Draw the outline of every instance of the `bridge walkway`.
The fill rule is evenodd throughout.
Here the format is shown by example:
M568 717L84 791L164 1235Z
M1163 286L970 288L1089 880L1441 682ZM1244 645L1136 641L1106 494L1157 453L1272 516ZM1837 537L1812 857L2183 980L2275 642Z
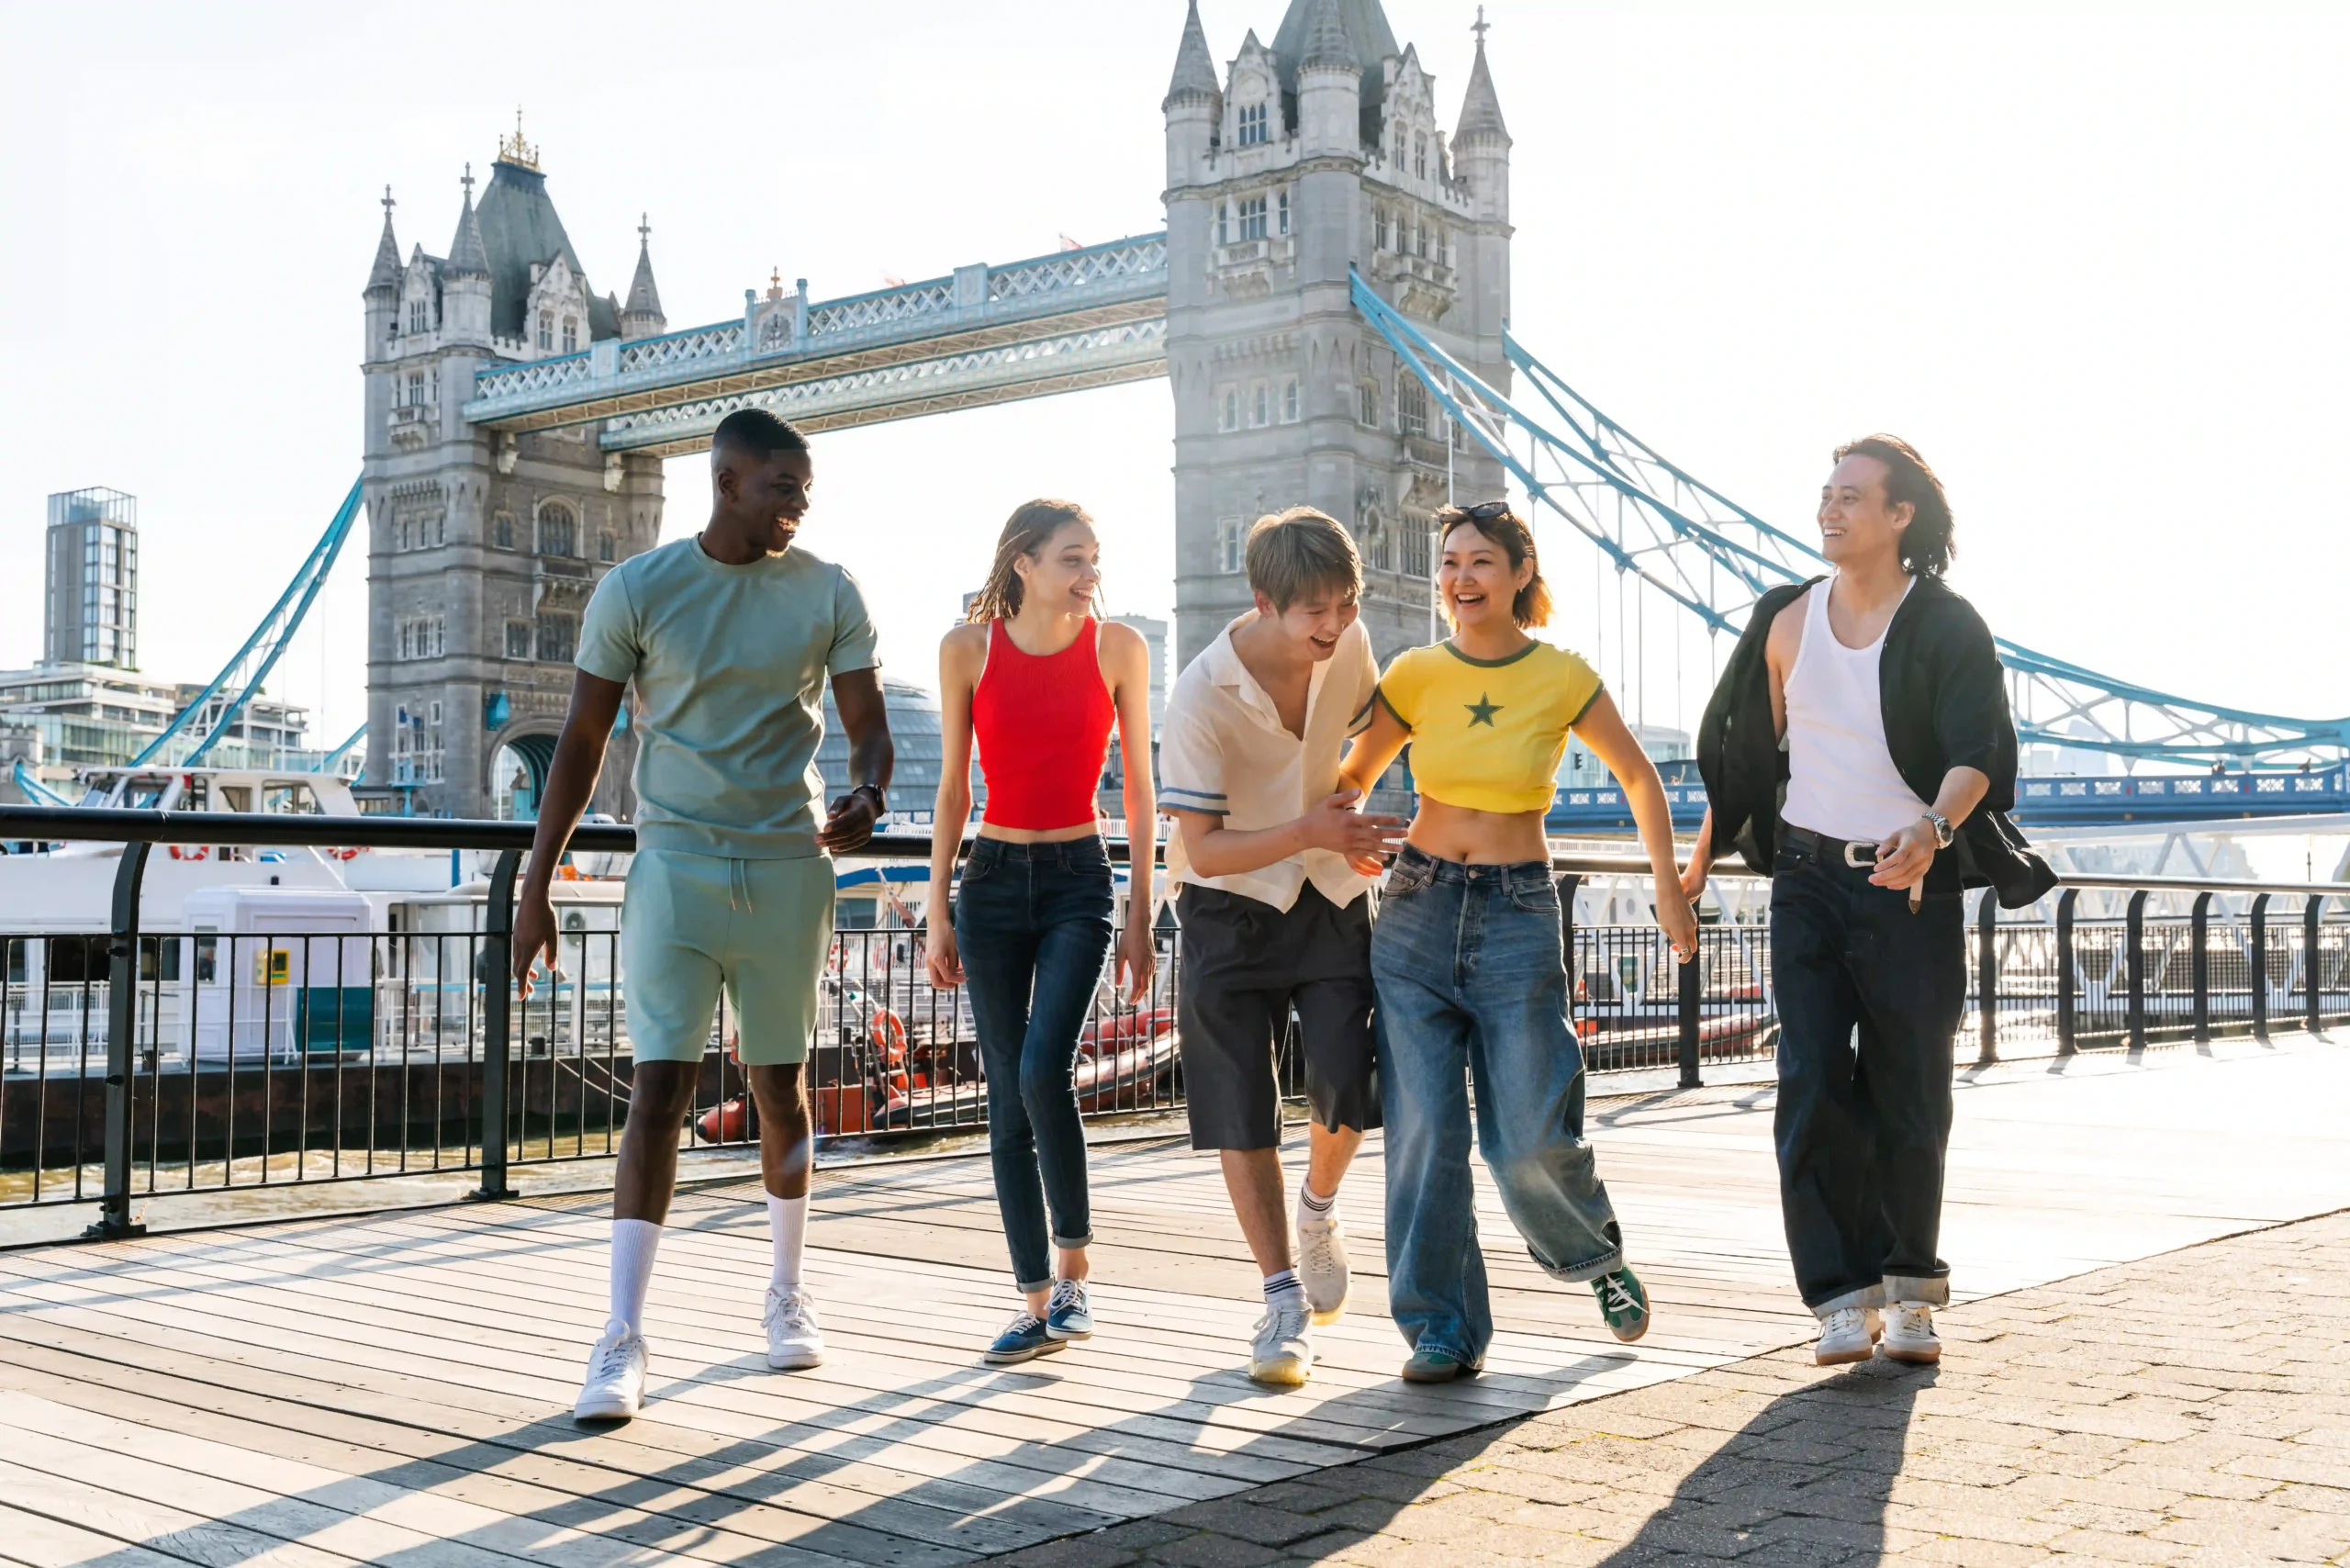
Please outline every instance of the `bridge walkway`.
M1343 1197L1359 1269L1357 1298L1308 1390L1276 1395L1247 1383L1237 1359L1255 1313L1253 1279L1213 1164L1169 1139L1102 1149L1096 1157L1098 1338L1028 1368L990 1371L974 1355L1010 1305L984 1162L968 1157L867 1166L821 1177L810 1264L834 1350L815 1372L768 1373L755 1313L767 1266L764 1215L750 1186L689 1193L675 1211L650 1308L655 1369L645 1417L617 1430L576 1429L566 1407L603 1311L604 1204L593 1197L401 1211L0 1253L0 1560L33 1564L225 1562L594 1565L657 1561L924 1565L967 1561L1302 1475L1520 1414L1687 1377L1805 1338L1779 1238L1765 1083L1595 1102L1593 1130L1659 1320L1636 1349L1607 1339L1586 1294L1550 1284L1526 1260L1488 1191L1480 1218L1503 1331L1485 1378L1449 1389L1407 1389L1393 1378L1404 1348L1382 1316L1378 1140ZM1946 1238L1963 1300L2027 1287L2255 1226L2350 1206L2350 1170L2337 1130L2350 1050L2300 1038L2014 1064L1962 1075Z

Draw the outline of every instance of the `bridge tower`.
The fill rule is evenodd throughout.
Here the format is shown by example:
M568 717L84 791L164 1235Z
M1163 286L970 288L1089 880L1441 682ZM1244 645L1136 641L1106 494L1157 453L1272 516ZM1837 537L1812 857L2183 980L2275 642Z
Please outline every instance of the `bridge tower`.
M399 251L387 189L384 229L365 289L364 493L369 525L369 735L364 783L400 788L416 813L474 817L532 813L567 703L579 615L602 573L657 542L662 518L663 470L657 456L601 453L597 422L518 435L478 428L461 416L479 368L568 356L610 356L618 340L655 335L665 329L644 227L628 299L596 295L548 195L536 148L525 140L504 137L477 205L468 165L461 210L446 256ZM619 734L594 809L628 814L632 739Z
M1313 504L1352 528L1368 566L1364 618L1381 658L1430 639L1431 514L1452 494L1465 503L1502 494L1501 465L1472 442L1449 434L1444 413L1349 303L1351 269L1455 357L1499 389L1509 385L1501 333L1509 311L1508 138L1486 62L1481 14L1473 67L1453 136L1438 130L1435 83L1412 47L1398 48L1379 0L1292 0L1268 49L1251 30L1219 80L1193 0L1166 99L1169 368L1176 405L1177 633L1179 663L1187 663L1248 604L1240 542L1257 516L1297 503Z

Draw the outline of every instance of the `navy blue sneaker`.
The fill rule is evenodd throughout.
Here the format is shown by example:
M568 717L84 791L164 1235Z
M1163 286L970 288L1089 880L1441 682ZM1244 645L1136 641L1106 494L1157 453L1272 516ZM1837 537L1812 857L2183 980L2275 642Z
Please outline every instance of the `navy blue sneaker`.
M1055 1282L1049 1299L1046 1316L1046 1331L1055 1341L1083 1340L1091 1337L1094 1327L1085 1282L1063 1279Z
M1044 1320L1024 1310L1018 1314L984 1352L983 1361L991 1365L1017 1364L1062 1349L1062 1344L1049 1335Z

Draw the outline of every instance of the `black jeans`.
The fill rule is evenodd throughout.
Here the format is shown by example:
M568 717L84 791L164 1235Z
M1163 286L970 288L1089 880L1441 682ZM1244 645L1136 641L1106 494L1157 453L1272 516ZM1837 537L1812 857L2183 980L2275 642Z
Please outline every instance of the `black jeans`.
M1112 942L1113 874L1102 840L1093 838L1021 846L980 837L968 853L955 901L954 927L964 964L986 1081L990 1158L999 1206L1019 1289L1041 1290L1052 1282L1046 1211L1051 1210L1051 1241L1064 1248L1084 1247L1091 1239L1086 1146L1072 1076L1079 1042Z
M1787 1242L1803 1300L1818 1313L1899 1300L1944 1303L1949 1270L1937 1253L1946 1150L1953 1113L1953 1037L1965 1001L1963 898L1951 869L1937 864L1921 907L1913 913L1906 892L1869 885L1869 868L1849 867L1815 850L1785 847L1775 856L1771 908L1771 952L1781 1030L1774 1130Z

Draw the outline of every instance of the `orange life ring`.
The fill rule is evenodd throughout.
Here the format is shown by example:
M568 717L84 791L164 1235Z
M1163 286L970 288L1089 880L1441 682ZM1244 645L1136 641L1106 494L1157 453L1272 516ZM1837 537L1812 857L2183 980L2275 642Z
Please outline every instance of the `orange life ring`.
M872 1045L880 1052L885 1060L894 1067L904 1059L908 1040L905 1025L898 1014L888 1009L878 1009L874 1014L869 1032Z
M360 847L353 846L329 849L327 853L332 858L347 862L354 859L362 852Z
M210 846L183 846L174 844L169 846L169 854L173 860L202 861L208 857Z

